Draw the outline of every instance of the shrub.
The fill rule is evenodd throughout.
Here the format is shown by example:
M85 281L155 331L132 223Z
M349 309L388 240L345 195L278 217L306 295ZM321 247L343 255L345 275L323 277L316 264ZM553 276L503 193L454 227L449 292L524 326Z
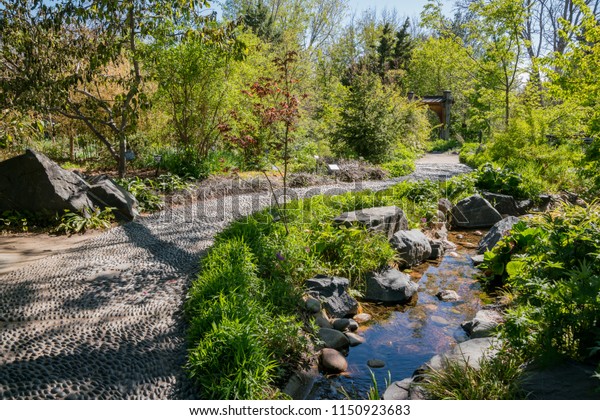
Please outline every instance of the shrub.
M84 210L84 214L77 213L69 211L65 211L65 214L61 217L59 225L55 228L54 232L58 233L62 233L70 235L74 233L82 233L88 230L99 229L106 229L110 228L115 218L113 212L114 208L108 207L102 210L98 208L93 210L89 209Z
M589 350L598 338L598 326L600 322L600 271L598 261L600 257L600 208L597 204L586 208L564 204L559 210L528 220L527 225L523 222L516 225L510 235L501 241L492 251L485 254L485 266L490 274L500 276L503 285L515 295L515 306L509 310L503 333L514 347L526 349L528 356L550 359L556 356L584 359L589 356Z

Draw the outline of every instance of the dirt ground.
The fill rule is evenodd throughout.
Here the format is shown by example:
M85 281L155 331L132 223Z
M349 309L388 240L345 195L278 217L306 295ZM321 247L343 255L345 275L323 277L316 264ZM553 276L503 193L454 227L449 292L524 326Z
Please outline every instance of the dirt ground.
M104 233L101 231L92 231L82 235L63 236L35 233L10 234L4 235L0 234L0 275L7 273L26 265L33 261L44 258L54 254L72 252L76 252L80 244L89 239Z

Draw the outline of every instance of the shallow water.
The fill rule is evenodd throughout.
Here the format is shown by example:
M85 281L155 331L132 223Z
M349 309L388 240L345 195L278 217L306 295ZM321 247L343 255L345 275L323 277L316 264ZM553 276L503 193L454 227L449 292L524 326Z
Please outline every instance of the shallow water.
M364 312L376 313L376 321L365 327L359 328L359 334L366 339L365 343L350 349L347 359L349 366L348 370L343 376L321 377L317 380L308 398L313 399L346 399L341 387L354 399L364 399L372 385L371 370L374 374L381 394L385 391L385 380L391 375L391 381L398 381L411 376L416 369L436 354L447 351L458 342L468 339L460 325L464 321L472 319L480 306L480 292L479 285L474 279L475 269L469 256L470 252L464 249L459 251L459 257L446 255L438 265L429 265L419 282L418 300L412 306L396 307L391 309L367 307ZM441 290L455 290L462 299L456 302L442 302L434 296ZM369 359L379 359L385 361L385 368L371 369L366 365Z

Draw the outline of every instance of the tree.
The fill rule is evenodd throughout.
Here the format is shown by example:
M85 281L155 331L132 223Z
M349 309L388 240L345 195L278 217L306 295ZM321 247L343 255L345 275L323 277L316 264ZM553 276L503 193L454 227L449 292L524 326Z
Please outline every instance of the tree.
M2 108L16 108L56 112L66 117L83 122L87 127L105 146L117 163L119 175L124 176L126 167L127 136L135 130L140 109L147 105L146 84L147 75L142 67L144 49L140 47L158 38L175 34L176 23L196 21L196 29L200 24L196 19L199 9L209 5L206 0L130 0L117 2L110 0L89 1L83 0L66 0L48 3L40 0L0 0L0 40L0 63L10 68L0 82Z
M195 35L191 34L182 40L171 45L158 44L154 46L149 54L151 58L151 76L158 84L157 99L167 111L170 118L170 124L180 147L188 154L190 159L204 159L219 137L218 125L223 116L225 101L229 87L227 83L231 74L233 62L242 58L241 45L232 39L229 44L211 42Z
M238 130L234 130L230 124L224 123L220 124L219 128L225 139L246 151L247 156L252 156L255 164L263 173L268 181L277 206L283 209L283 216L286 232L288 233L286 207L287 209L287 183L288 169L291 157L291 144L295 140L294 133L297 128L300 115L300 102L304 95L298 95L296 91L298 80L295 76L295 66L298 54L294 51L290 51L273 60L278 73L275 78L263 77L242 92L251 99L253 113L256 118L254 124L245 123L240 125ZM276 167L283 179L283 192L284 202L280 204L269 177L267 173L268 165L274 166L275 161L270 160L273 156L283 162L283 171ZM234 119L240 120L238 112L233 111L232 115Z
M371 162L376 163L388 162L394 158L394 147L407 139L402 138L410 128L415 113L407 106L407 112L403 114L402 103L408 101L399 97L392 87L385 87L377 74L365 71L355 76L342 104L339 124L332 140L334 149L341 155L356 157L362 157ZM417 140L414 144L405 145L413 149L418 149L421 145Z

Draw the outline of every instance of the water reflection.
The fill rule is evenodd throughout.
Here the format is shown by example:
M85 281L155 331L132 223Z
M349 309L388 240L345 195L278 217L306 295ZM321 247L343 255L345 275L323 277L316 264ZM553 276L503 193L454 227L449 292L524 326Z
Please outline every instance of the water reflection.
M367 361L374 358L383 360L386 364L385 368L373 369L381 394L385 389L385 381L390 371L392 382L411 376L414 370L427 361L434 355L448 350L457 342L463 341L467 338L460 326L461 323L472 318L480 307L480 293L478 284L474 279L475 270L468 255L464 254L457 256L445 256L438 266L430 265L419 282L418 300L415 305L381 312L377 310L376 322L367 327L361 327L358 333L366 338L365 343L351 349L348 358L349 368L345 375L331 378L319 378L308 399L345 399L344 394L339 390L343 388L353 399L364 399L372 383ZM456 302L441 302L435 295L442 290L455 290L462 299Z

